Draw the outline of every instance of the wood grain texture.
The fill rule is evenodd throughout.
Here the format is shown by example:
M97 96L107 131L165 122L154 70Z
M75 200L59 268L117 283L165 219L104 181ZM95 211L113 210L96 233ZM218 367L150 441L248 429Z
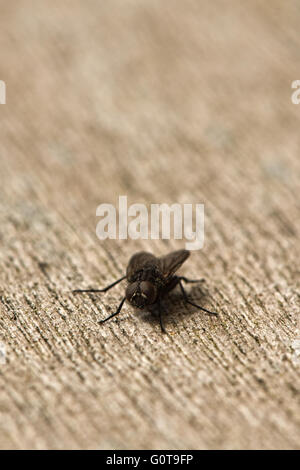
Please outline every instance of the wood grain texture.
M300 5L298 1L204 1L112 0L108 2L67 0L37 2L21 0L1 5L0 30L0 79L6 81L7 105L0 105L1 196L0 201L0 348L0 447L19 449L90 449L94 448L181 449L272 449L300 447L299 351L299 193L300 107L291 103L291 82L299 78L300 43L299 39ZM218 320L186 306L177 290L170 298L165 323L170 335L161 335L158 318L135 314L127 304L119 318L101 326L96 322L113 311L124 292L123 283L103 295L73 296L73 288L102 287L121 276L132 253L143 249L159 255L184 247L184 241L118 240L99 241L96 235L96 207L105 201L117 205L119 195L128 195L128 203L205 203L205 246L192 254L180 272L191 277L206 279L204 298L196 285L189 291L193 298L220 314Z

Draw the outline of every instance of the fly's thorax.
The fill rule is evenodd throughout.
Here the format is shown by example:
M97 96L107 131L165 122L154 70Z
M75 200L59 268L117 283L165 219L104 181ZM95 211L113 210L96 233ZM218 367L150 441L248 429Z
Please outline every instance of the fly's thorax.
M156 285L149 281L136 281L131 283L127 286L126 293L126 298L130 304L137 308L142 309L148 305L155 303L157 296L158 291Z
M129 283L146 281L148 281L158 286L158 287L163 284L164 284L164 278L161 271L155 266L151 265L147 265L142 268L143 269L138 270L131 275L130 277L127 277Z

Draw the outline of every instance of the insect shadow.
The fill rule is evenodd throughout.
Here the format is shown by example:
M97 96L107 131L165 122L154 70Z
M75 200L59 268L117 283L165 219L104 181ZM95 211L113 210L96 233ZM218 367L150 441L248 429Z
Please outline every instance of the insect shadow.
M161 257L157 257L150 253L146 252L139 252L132 256L127 267L126 274L111 284L102 289L77 289L72 292L77 293L89 293L106 292L122 281L126 279L128 283L125 294L120 303L117 310L99 323L103 323L119 314L126 300L136 309L143 310L147 307L150 310L153 306L157 306L158 310L160 324L162 332L166 332L162 319L162 312L164 309L162 303L166 296L171 291L179 285L184 302L189 304L211 315L217 315L217 313L210 311L189 299L183 284L198 283L202 281L189 279L183 276L174 275L191 253L187 250L178 250Z
M193 316L200 310L204 311L204 315L217 316L217 313L208 311L201 306L204 306L209 295L207 291L202 288L205 281L203 278L198 281L199 285L194 283L187 293L189 300L194 303L192 305L186 302L182 295L181 289L177 287L169 293L162 299L161 306L162 314L164 319L164 323L168 323L168 320L173 317L175 321L180 321L185 318ZM146 309L144 309L141 319L147 323L154 324L159 319L159 308L158 303L150 306Z

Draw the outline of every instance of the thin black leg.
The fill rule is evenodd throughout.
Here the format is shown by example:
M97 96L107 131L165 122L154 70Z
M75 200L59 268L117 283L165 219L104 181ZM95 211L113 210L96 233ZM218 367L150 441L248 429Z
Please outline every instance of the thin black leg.
M190 304L198 308L211 315L212 315L218 316L219 315L215 312L210 311L202 307L201 306L194 303L189 300L182 284L181 280L179 280L179 284L185 301Z
M112 318L118 314L119 314L121 310L126 299L126 297L124 297L120 303L116 312L115 312L103 320L100 320L99 323L103 323Z
M192 283L205 282L205 279L204 278L195 280L194 279L190 279L183 276L181 276L178 278L186 283Z
M90 293L101 292L105 292L107 291L114 286L126 278L126 275L115 281L113 283L102 289L85 289L83 290L79 289L73 290L73 293Z
M159 297L158 302L159 318L160 322L161 330L163 333L167 333L167 332L163 324L162 319L162 311L161 300Z

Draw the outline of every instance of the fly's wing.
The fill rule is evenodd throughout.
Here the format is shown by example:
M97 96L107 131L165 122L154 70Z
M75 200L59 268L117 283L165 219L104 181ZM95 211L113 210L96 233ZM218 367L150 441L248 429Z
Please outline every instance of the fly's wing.
M152 253L144 252L138 252L132 256L127 267L126 274L126 276L129 281L136 272L141 270L142 269L149 263L154 266L157 266L159 262L158 258L151 254Z
M165 278L168 278L172 276L180 267L189 256L190 254L191 253L187 250L179 250L169 253L169 254L159 258L160 264L160 268Z

